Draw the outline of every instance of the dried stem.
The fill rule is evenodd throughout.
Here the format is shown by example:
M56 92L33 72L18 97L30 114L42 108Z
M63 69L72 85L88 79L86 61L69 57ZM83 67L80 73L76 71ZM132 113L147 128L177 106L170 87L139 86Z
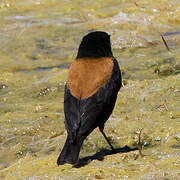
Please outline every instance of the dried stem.
M139 130L138 135L138 146L139 154L142 158L144 155L142 153L142 148L141 135L143 128Z
M138 2L133 3L138 7L140 6L136 3Z
M160 34L163 41L165 45L167 50L170 51L170 50L166 41L163 35L161 34Z

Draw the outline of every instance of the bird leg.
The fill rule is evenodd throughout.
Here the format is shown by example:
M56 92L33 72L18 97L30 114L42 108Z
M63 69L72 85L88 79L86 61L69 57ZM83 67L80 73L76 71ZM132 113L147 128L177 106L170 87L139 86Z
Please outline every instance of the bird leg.
M115 149L114 148L107 137L103 130L104 129L99 127L99 129L102 134L111 148L114 154L115 153L116 153Z

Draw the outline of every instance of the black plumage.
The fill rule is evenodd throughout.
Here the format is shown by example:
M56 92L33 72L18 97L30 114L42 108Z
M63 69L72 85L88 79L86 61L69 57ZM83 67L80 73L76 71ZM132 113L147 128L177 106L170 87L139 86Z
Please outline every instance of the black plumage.
M81 147L84 140L95 128L99 127L100 132L101 132L111 147L113 151L115 151L113 147L110 143L105 134L103 130L105 122L107 121L113 110L117 97L118 92L122 84L120 68L116 59L114 58L111 50L110 37L107 33L98 31L87 34L83 39L79 47L78 54L75 61L79 62L88 60L93 63L94 60L100 60L105 57L108 62L112 61L113 66L111 72L107 67L107 72L110 71L109 79L107 79L105 83L100 80L101 86L97 88L97 91L89 96L80 96L83 94L81 86L73 87L78 89L79 95L74 94L70 84L67 83L65 87L64 102L65 124L67 131L68 135L64 146L61 152L57 161L58 166L66 163L73 164L77 163ZM73 81L72 77L71 79L72 83L79 80L77 78L81 76L81 70L78 70L79 76L75 76ZM92 86L94 86L93 83L92 81ZM74 70L70 70L70 72Z

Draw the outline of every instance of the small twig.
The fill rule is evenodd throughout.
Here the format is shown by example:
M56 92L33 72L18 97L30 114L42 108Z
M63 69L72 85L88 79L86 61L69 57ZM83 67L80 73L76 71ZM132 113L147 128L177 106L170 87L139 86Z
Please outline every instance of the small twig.
M138 7L142 8L146 8L145 7L141 6L136 2L133 3Z
M136 3L138 2L134 2L134 4L138 7L140 6Z
M164 110L168 111L167 99L165 99L163 103L155 107L155 109L156 109L161 112L165 111Z
M139 154L142 158L144 155L142 153L142 148L141 135L143 128L139 130L138 135L138 146Z
M167 111L168 111L167 100L166 98L164 101L164 106L166 110Z
M166 41L164 38L165 37L161 34L160 34L163 41L165 45L167 50L170 51L170 50Z

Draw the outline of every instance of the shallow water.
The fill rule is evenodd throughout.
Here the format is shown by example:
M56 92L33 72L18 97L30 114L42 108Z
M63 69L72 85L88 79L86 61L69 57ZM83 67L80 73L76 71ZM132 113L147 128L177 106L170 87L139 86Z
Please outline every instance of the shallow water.
M115 1L109 0L87 1L77 0L73 1L67 0L32 0L22 1L18 0L6 1L0 0L0 11L0 179L111 179L180 179L180 163L179 159L180 139L179 125L180 121L180 27L180 2L176 0L161 0L141 1L123 0ZM69 65L76 56L78 45L83 35L92 30L104 30L111 34L111 38L114 56L118 59L121 66L124 86L119 93L115 109L111 117L106 123L105 130L115 147L121 152L120 147L137 147L139 132L142 128L141 139L143 157L141 157L138 150L123 153L111 154L108 146L97 129L88 137L84 144L80 155L82 164L82 168L73 168L69 164L57 168L56 160L66 138L66 132L64 126L63 103L63 93ZM162 32L171 50L167 50L161 38Z

